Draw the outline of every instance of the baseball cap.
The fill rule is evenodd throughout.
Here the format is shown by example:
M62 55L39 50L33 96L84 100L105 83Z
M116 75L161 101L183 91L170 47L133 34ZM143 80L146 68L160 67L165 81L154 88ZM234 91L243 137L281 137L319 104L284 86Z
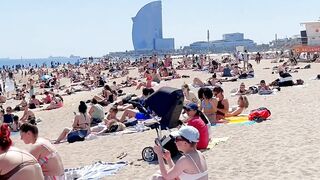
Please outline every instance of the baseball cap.
M172 132L169 134L175 138L180 136L190 141L191 142L198 142L199 140L199 132L195 127L191 126L184 126L182 127L177 131Z
M186 104L183 108L189 110L198 110L198 105L195 103L190 103Z

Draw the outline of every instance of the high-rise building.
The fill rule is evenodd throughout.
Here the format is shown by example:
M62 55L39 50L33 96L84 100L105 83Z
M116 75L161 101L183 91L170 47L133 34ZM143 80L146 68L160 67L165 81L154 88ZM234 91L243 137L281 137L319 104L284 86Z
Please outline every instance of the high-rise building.
M147 4L139 10L136 16L132 18L133 22L132 33L132 39L135 51L156 50L174 50L174 38L168 38L164 39L162 31L162 6L161 1L155 1Z

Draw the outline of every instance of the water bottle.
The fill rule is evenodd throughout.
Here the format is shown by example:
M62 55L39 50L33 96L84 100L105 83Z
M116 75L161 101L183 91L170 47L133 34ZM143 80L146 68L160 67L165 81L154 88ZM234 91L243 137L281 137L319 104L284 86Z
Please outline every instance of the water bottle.
M139 132L143 132L144 128L144 123L143 122L138 120L138 122L136 126L137 126L137 131Z

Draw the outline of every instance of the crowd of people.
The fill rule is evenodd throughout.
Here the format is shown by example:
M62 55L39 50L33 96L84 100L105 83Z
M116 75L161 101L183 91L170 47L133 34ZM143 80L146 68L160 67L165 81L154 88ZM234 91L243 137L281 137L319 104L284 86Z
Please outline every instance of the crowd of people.
M247 88L243 81L235 92L237 102L236 106L231 106L228 99L225 95L221 84L248 78L255 78L253 65L249 63L250 57L246 50L243 54L236 53L234 58L227 57L221 60L213 59L205 55L184 56L177 66L169 55L165 55L162 60L155 55L148 58L144 57L133 62L127 61L113 62L108 59L103 59L96 62L82 64L78 66L69 64L53 68L40 67L36 68L32 67L21 69L6 69L1 71L3 82L0 95L0 120L1 124L0 141L0 178L31 179L65 179L63 163L54 145L67 141L72 142L84 140L88 135L99 135L112 132L122 131L129 127L135 126L143 120L152 119L156 114L145 103L146 99L155 92L154 88L163 82L181 78L189 78L189 75L180 75L176 70L191 69L198 71L206 71L212 74L209 79L195 77L191 86L185 83L180 86L184 96L183 109L181 116L179 130L172 133L177 147L184 154L175 163L171 158L170 152L161 148L160 144L155 145L154 150L158 157L160 170L154 175L152 179L208 179L208 172L205 158L200 150L206 150L210 141L210 127L218 123L228 123L227 117L233 117L243 114L249 106L247 95L257 93L262 95L269 94L286 86L301 85L305 82L301 79L293 80L288 67L288 63L284 63L277 67L278 79L269 83L262 79L259 84ZM64 107L64 96L69 96L81 91L90 91L101 87L101 92L88 99L83 99L79 105L72 124L68 127L62 129L60 134L53 143L38 136L38 128L36 124L40 122L34 109L47 110L59 109ZM32 145L31 151L27 152L12 146L12 141L10 137L10 132L20 132L23 143ZM142 95L138 96L127 92L125 88L134 86L137 90L142 89ZM133 67L138 69L140 77L129 77L129 67ZM15 107L8 106L4 107L7 101L20 101ZM23 78L28 78L27 83L21 83L14 76L18 74ZM60 84L62 78L69 78L70 86ZM261 54L257 53L254 58L258 65L262 58ZM117 77L127 77L120 84L114 81ZM24 112L21 117L14 114L19 111ZM199 88L197 92L190 90Z

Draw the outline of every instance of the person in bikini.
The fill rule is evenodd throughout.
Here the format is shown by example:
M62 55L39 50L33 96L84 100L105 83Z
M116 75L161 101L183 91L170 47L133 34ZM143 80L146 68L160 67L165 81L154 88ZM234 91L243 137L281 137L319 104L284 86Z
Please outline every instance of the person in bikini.
M216 121L217 105L218 102L216 98L213 98L213 94L211 89L207 88L203 88L202 91L202 95L201 99L202 99L200 107L200 109L208 118L210 122L210 123L214 124L219 122Z
M3 124L0 128L0 179L3 180L13 179L16 180L44 180L43 174L40 166L37 160L29 153L12 146L12 141L10 138L10 131L8 125Z
M32 95L29 101L29 107L30 109L34 109L40 107L41 103L42 104L39 99L37 99L35 95Z
M80 114L76 115L73 123L72 128L65 128L54 143L54 144L58 144L59 143L66 138L69 133L73 131L82 130L87 131L87 136L90 132L90 128L91 118L89 114L87 112L87 107L85 103L86 102L80 101L80 104L78 108Z
M238 99L238 103L237 101L238 106L237 107L232 109L232 111L230 111L224 115L226 116L224 117L229 117L236 116L240 115L247 107L248 109L249 103L247 97L245 96L240 95Z
M223 89L220 87L215 87L213 90L214 95L218 100L217 107L216 120L220 122L224 122L224 118L226 113L228 113L229 109L229 104L228 100L224 98Z
M29 123L25 123L21 125L20 130L21 139L23 140L25 144L32 144L32 146L30 152L38 161L42 169L43 174L45 180L65 180L63 163L62 162L61 158L56 149L50 142L49 140L39 137L38 136L38 129L36 126Z
M175 143L179 151L181 151L183 155L180 157L176 163L172 160L170 152L168 150L164 150L160 145L156 144L153 148L158 157L160 172L159 171L152 176L152 180L173 179L178 178L181 180L209 180L206 160L204 156L201 152L196 149L197 142L199 141L199 133L197 129L191 126L184 126L177 131L170 133L175 139ZM164 160L166 160L169 169L167 169Z

